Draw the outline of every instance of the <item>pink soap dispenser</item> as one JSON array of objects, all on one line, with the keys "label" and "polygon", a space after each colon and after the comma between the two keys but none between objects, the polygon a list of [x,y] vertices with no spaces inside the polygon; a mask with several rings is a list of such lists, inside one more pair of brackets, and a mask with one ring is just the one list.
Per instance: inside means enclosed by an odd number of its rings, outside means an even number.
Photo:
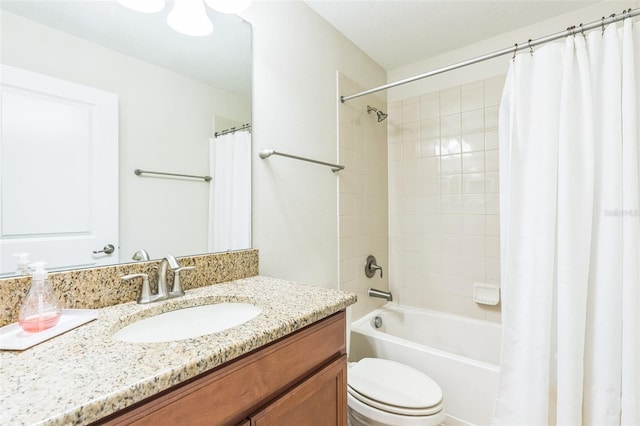
[{"label": "pink soap dispenser", "polygon": [[27,295],[19,311],[19,324],[24,331],[32,333],[42,331],[51,328],[57,324],[61,316],[61,306],[47,278],[48,274],[44,268],[45,262],[35,262],[31,266],[35,268],[32,281]]}]

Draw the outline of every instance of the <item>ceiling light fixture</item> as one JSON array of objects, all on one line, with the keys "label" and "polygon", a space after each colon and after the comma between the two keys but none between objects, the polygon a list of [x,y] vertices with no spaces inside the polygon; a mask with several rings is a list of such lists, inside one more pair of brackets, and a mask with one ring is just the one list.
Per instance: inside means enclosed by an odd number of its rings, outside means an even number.
[{"label": "ceiling light fixture", "polygon": [[149,13],[155,13],[160,11],[164,9],[165,5],[165,0],[117,0],[118,3],[127,8],[138,12]]},{"label": "ceiling light fixture", "polygon": [[[209,34],[213,31],[213,25],[208,16],[204,5],[203,0],[174,0],[173,8],[167,17],[167,23],[174,30],[180,33],[191,36],[205,36]],[[245,11],[251,5],[251,0],[204,0],[207,6],[221,13],[234,14]],[[138,12],[153,13],[163,10],[165,6],[165,0],[116,0],[118,3],[127,8]]]},{"label": "ceiling light fixture", "polygon": [[175,0],[174,7],[168,15],[167,20],[168,25],[176,31],[186,35],[195,36],[204,36],[210,34],[213,30],[213,26],[206,13],[202,0]]},{"label": "ceiling light fixture", "polygon": [[222,13],[235,14],[242,12],[249,8],[252,0],[205,0],[205,2],[209,7]]}]

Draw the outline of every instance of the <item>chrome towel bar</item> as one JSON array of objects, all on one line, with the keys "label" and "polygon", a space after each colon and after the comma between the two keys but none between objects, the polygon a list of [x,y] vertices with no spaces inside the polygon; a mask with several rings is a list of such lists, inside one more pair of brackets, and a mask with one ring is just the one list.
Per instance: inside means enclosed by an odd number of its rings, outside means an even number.
[{"label": "chrome towel bar", "polygon": [[270,149],[264,149],[259,152],[259,157],[262,159],[266,159],[272,155],[276,155],[308,162],[328,166],[332,168],[332,172],[336,172],[344,169],[346,166],[335,164],[329,163],[312,159],[307,158],[289,154],[278,152],[274,150]]},{"label": "chrome towel bar", "polygon": [[206,182],[210,182],[213,178],[210,176],[202,176],[183,174],[172,173],[151,171],[139,169],[135,169],[133,173],[140,177],[143,174],[148,174],[159,175],[179,177],[185,177],[189,178],[202,179]]}]

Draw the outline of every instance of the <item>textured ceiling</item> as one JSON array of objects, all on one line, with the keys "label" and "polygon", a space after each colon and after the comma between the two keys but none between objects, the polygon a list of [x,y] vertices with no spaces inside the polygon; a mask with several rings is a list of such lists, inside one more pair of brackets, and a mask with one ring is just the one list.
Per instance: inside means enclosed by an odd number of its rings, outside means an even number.
[{"label": "textured ceiling", "polygon": [[549,0],[543,1],[520,0],[516,1],[422,0],[405,1],[401,0],[306,0],[306,3],[385,69],[390,70],[458,48],[592,4],[597,2],[584,0],[562,1]]}]

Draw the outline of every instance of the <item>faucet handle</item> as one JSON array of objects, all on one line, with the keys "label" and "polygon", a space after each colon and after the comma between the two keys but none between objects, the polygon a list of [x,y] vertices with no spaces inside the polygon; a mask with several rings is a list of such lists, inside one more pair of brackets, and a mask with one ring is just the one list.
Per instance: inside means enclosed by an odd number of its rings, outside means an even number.
[{"label": "faucet handle", "polygon": [[180,280],[180,271],[186,271],[195,270],[195,266],[186,266],[182,267],[174,269],[174,279],[172,288],[169,295],[173,297],[178,296],[183,296],[185,293],[182,287]]},{"label": "faucet handle", "polygon": [[383,278],[383,270],[381,266],[377,265],[377,263],[376,259],[373,255],[369,255],[366,260],[365,268],[365,274],[367,278],[372,278],[375,274],[376,270],[380,270],[380,277]]},{"label": "faucet handle", "polygon": [[143,281],[140,295],[137,301],[139,303],[146,303],[150,301],[151,297],[151,290],[150,288],[148,274],[144,273],[136,273],[122,276],[121,279],[124,281],[130,280],[138,277],[142,277]]}]

